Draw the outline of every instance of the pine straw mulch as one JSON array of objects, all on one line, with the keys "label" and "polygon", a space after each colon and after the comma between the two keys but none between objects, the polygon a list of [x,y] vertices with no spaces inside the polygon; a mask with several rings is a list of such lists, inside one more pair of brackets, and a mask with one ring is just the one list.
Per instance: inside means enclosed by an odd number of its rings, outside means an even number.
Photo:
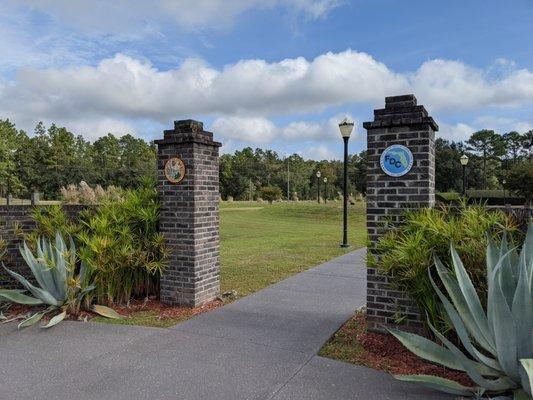
[{"label": "pine straw mulch", "polygon": [[393,374],[415,375],[413,374],[434,375],[453,380],[466,386],[473,386],[473,383],[466,374],[439,366],[428,362],[415,355],[408,350],[392,335],[367,331],[366,319],[364,313],[358,312],[336,332],[321,350],[319,354],[323,356],[365,366]]}]

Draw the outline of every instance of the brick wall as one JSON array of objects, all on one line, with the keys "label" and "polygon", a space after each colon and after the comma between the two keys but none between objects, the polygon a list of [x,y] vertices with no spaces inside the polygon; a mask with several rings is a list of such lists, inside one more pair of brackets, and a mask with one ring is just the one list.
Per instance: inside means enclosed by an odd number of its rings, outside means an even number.
[{"label": "brick wall", "polygon": [[[26,277],[32,277],[31,271],[30,271],[19,252],[19,247],[23,241],[22,236],[18,233],[30,233],[35,227],[35,222],[31,219],[31,214],[36,207],[49,207],[45,205],[32,206],[30,205],[2,205],[0,208],[0,238],[7,242],[7,251],[2,261],[9,268],[21,274]],[[9,277],[2,268],[0,271],[0,287],[16,287],[16,282]],[[80,205],[64,205],[63,208],[71,218],[75,218],[79,212],[86,208],[86,206]]]},{"label": "brick wall", "polygon": [[[439,128],[422,105],[418,105],[414,95],[386,97],[384,109],[374,110],[374,121],[366,122],[362,125],[367,131],[367,141],[369,161],[367,171],[368,175],[367,186],[367,226],[370,243],[369,250],[370,256],[379,257],[374,246],[379,237],[387,231],[387,220],[398,222],[403,210],[435,205],[434,191],[435,185],[435,132]],[[367,312],[370,329],[381,330],[382,326],[394,326],[399,317],[404,317],[403,327],[408,330],[417,330],[422,326],[420,314],[412,301],[401,293],[392,288],[388,277],[380,274],[373,268],[367,268]],[[385,149],[394,144],[404,145],[411,150],[414,160],[411,170],[401,177],[391,177],[383,172],[380,165],[380,156]]]},{"label": "brick wall", "polygon": [[[174,130],[164,131],[164,139],[156,141],[158,148],[158,189],[162,203],[160,222],[160,230],[166,239],[167,244],[171,250],[169,264],[160,281],[161,300],[169,304],[183,304],[191,306],[198,306],[215,298],[219,291],[219,168],[218,150],[221,144],[214,141],[212,133],[204,131],[202,122],[187,120],[175,122]],[[178,157],[185,163],[186,171],[184,179],[178,183],[172,183],[167,180],[164,171],[165,162],[171,157]]]}]

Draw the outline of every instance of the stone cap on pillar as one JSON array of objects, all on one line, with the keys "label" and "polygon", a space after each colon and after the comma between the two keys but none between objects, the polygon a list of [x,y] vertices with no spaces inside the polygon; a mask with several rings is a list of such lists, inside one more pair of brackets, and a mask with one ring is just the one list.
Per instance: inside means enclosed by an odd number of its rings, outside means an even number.
[{"label": "stone cap on pillar", "polygon": [[366,129],[383,128],[396,126],[415,125],[421,125],[419,124],[429,125],[434,131],[438,131],[438,126],[432,117],[429,116],[427,111],[423,105],[417,105],[417,98],[412,94],[406,95],[385,97],[385,109],[374,109],[374,121],[364,122],[362,126]]},{"label": "stone cap on pillar", "polygon": [[213,140],[213,132],[204,131],[202,122],[189,119],[185,120],[178,120],[174,121],[174,129],[170,130],[164,130],[164,139],[155,140],[154,143],[158,145],[172,144],[185,143],[189,143],[193,142],[218,147],[222,145],[221,143]]}]

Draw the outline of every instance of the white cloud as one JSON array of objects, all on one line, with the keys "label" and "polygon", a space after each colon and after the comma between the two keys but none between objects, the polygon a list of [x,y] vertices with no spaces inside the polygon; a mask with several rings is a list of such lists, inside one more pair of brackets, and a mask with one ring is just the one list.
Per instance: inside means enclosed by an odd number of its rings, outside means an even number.
[{"label": "white cloud", "polygon": [[417,71],[409,76],[410,85],[419,98],[425,102],[430,109],[441,108],[451,109],[456,108],[464,109],[495,105],[519,105],[526,101],[533,102],[533,72],[526,69],[507,68],[502,77],[498,78],[491,78],[489,73],[491,69],[483,70],[472,67],[458,61],[436,59],[423,63]]},{"label": "white cloud", "polygon": [[136,37],[156,33],[159,25],[169,23],[187,30],[199,30],[224,28],[230,27],[238,16],[250,10],[260,8],[284,7],[290,12],[302,14],[310,18],[321,18],[342,3],[337,0],[178,0],[113,0],[12,0],[7,2],[18,8],[25,7],[47,13],[56,19],[58,23],[74,27],[78,30],[93,35],[119,35],[131,37]]},{"label": "white cloud", "polygon": [[459,142],[469,139],[472,134],[477,131],[477,129],[467,124],[463,123],[459,123],[455,124],[440,124],[439,129],[437,136],[450,141]]},{"label": "white cloud", "polygon": [[498,133],[502,134],[511,131],[516,131],[520,133],[523,133],[533,128],[533,122],[529,121],[520,121],[512,118],[492,116],[482,116],[475,118],[471,124],[462,123],[452,124],[441,123],[437,137],[457,142],[468,140],[473,133],[480,130],[485,129],[495,130]]},{"label": "white cloud", "polygon": [[501,117],[490,115],[485,115],[476,118],[474,122],[476,125],[482,127],[481,129],[490,129],[495,130],[500,133],[506,133],[510,131],[516,131],[522,133],[533,129],[533,119],[529,121],[523,121],[517,120],[513,118]]},{"label": "white cloud", "polygon": [[[527,106],[533,103],[533,72],[523,69],[510,69],[497,78],[489,76],[488,72],[454,61],[433,60],[425,62],[413,73],[396,73],[366,53],[348,50],[340,53],[325,53],[310,61],[302,57],[272,62],[257,59],[243,60],[220,69],[213,68],[201,59],[189,58],[174,69],[160,70],[149,63],[121,54],[103,60],[95,66],[82,66],[40,69],[32,68],[21,69],[13,80],[3,82],[0,86],[0,115],[31,126],[40,120],[50,120],[62,124],[66,121],[85,123],[103,121],[128,121],[130,126],[138,121],[166,123],[176,118],[211,116],[217,118],[215,126],[229,138],[240,139],[256,143],[267,143],[278,137],[289,142],[303,134],[313,140],[321,140],[337,133],[314,122],[294,122],[282,128],[276,127],[267,118],[320,111],[330,107],[349,106],[354,103],[382,106],[384,96],[414,92],[421,103],[431,110],[450,109],[457,111],[493,106]],[[451,135],[458,138],[465,134],[468,126],[459,124],[450,128]]]},{"label": "white cloud", "polygon": [[260,117],[255,117],[247,118],[235,116],[229,116],[216,119],[211,126],[211,130],[215,132],[223,138],[227,140],[238,140],[257,144],[262,143],[268,143],[276,138],[278,129],[270,120]]},{"label": "white cloud", "polygon": [[325,145],[319,145],[315,146],[311,146],[303,151],[299,152],[300,156],[306,159],[310,159],[318,161],[325,160],[331,160],[339,158],[337,154]]},{"label": "white cloud", "polygon": [[[339,141],[339,131],[338,124],[345,116],[337,115],[326,120],[318,121],[294,121],[284,126],[278,126],[268,119],[263,117],[254,117],[226,116],[217,118],[211,125],[211,130],[215,132],[226,140],[238,140],[249,143],[258,144],[270,143],[275,141],[292,142],[324,142]],[[356,123],[353,135],[354,138],[358,139],[357,127]],[[354,121],[352,116],[347,117]]]},{"label": "white cloud", "polygon": [[177,68],[166,71],[159,70],[148,63],[120,54],[110,59],[104,59],[96,66],[38,69],[21,69],[16,79],[5,86],[0,94],[0,111],[5,115],[16,117],[22,113],[40,119],[47,117],[54,119],[71,117],[150,118],[161,121],[182,115],[250,114],[261,115],[287,114],[315,110],[352,101],[378,101],[388,94],[402,92],[406,82],[403,77],[390,71],[385,65],[376,61],[369,55],[349,50],[341,53],[327,53],[309,61],[303,58],[288,59],[275,63],[268,63],[262,60],[244,60],[219,70],[214,69],[201,60],[189,58]]}]

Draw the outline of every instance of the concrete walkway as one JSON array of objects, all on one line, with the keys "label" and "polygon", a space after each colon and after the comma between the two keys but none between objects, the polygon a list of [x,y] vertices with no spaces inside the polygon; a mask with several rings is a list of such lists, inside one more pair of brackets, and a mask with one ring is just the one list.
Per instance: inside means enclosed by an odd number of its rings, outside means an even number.
[{"label": "concrete walkway", "polygon": [[121,399],[218,400],[263,399],[267,400],[316,399],[332,400],[339,399],[450,399],[415,385],[398,382],[388,375],[377,371],[315,356],[322,345],[365,301],[364,250],[358,250],[311,269],[219,309],[199,316],[168,329],[161,329],[90,323],[65,322],[50,330],[30,329],[17,333],[15,324],[0,325],[0,399]]}]

